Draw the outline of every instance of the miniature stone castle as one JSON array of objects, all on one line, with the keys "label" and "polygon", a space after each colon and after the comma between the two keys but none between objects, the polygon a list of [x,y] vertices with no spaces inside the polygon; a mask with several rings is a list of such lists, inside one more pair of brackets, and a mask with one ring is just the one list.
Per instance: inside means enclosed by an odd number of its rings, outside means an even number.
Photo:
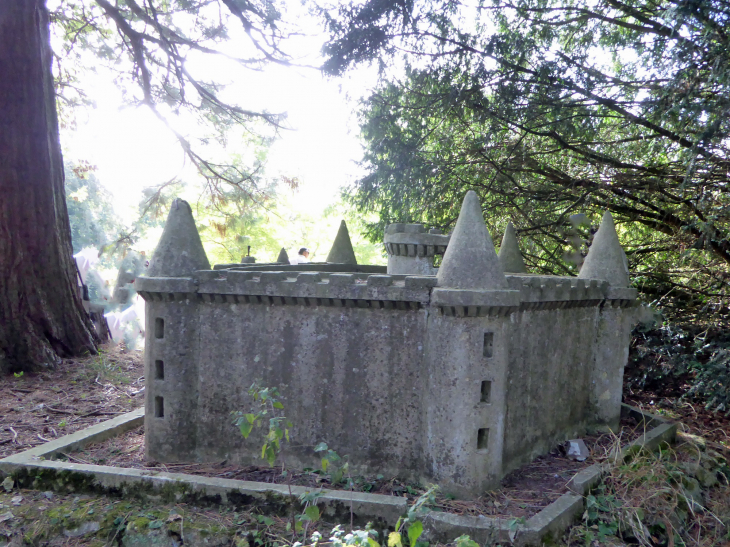
[{"label": "miniature stone castle", "polygon": [[[232,424],[230,411],[251,409],[248,387],[254,382],[280,388],[287,418],[294,424],[285,457],[290,468],[319,467],[313,447],[323,441],[349,460],[353,473],[376,473],[440,485],[448,493],[474,497],[497,485],[505,474],[553,448],[556,444],[595,428],[618,427],[624,366],[627,360],[635,290],[630,288],[626,260],[609,213],[605,215],[578,277],[527,275],[513,227],[508,225],[498,257],[484,222],[476,193],[468,192],[451,236],[425,231],[422,225],[391,225],[385,234],[388,267],[357,265],[344,221],[326,264],[227,264],[210,269],[188,203],[176,199],[146,277],[137,278],[136,288],[146,301],[146,402],[145,435],[147,458],[161,462],[231,462],[260,465],[261,443],[251,437],[245,441]],[[433,256],[444,254],[438,271],[434,268]]]}]

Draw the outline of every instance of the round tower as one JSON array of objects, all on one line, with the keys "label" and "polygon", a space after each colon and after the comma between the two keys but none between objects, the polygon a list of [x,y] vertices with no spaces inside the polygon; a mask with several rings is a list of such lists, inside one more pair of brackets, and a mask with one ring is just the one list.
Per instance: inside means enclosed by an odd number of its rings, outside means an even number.
[{"label": "round tower", "polygon": [[440,261],[444,254],[450,238],[449,234],[445,235],[438,229],[432,229],[427,232],[424,224],[411,224],[397,223],[386,226],[384,241],[385,247],[388,254],[387,274],[436,275]]}]

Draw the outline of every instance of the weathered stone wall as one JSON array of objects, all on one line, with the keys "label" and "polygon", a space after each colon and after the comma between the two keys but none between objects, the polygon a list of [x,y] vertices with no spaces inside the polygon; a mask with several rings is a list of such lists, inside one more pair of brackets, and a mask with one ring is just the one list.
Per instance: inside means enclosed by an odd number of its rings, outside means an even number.
[{"label": "weathered stone wall", "polygon": [[[618,325],[624,310],[607,307],[615,316],[601,329],[602,307],[610,289],[607,283],[594,280],[507,275],[507,290],[496,292],[480,305],[460,305],[460,297],[475,304],[468,291],[445,292],[454,302],[434,296],[435,278],[360,274],[239,271],[198,271],[191,279],[139,278],[138,289],[148,302],[147,377],[152,378],[147,397],[149,432],[148,457],[161,461],[233,461],[249,465],[260,461],[260,434],[245,441],[231,425],[230,411],[251,409],[248,387],[254,382],[281,389],[287,417],[294,423],[286,456],[289,465],[312,468],[319,461],[312,447],[323,441],[350,460],[354,469],[438,482],[445,490],[465,496],[496,484],[506,472],[552,448],[554,444],[611,420],[621,401],[614,379],[600,389],[613,397],[605,402],[596,390],[595,373],[623,367],[609,349],[629,327]],[[155,362],[165,362],[164,379],[155,379]],[[156,398],[164,398],[164,417],[156,416]],[[163,338],[154,335],[159,319],[165,323]]]},{"label": "weathered stone wall", "polygon": [[287,461],[299,467],[318,467],[319,458],[313,451],[314,446],[324,441],[341,455],[349,455],[353,467],[417,477],[422,465],[423,437],[419,409],[424,389],[423,365],[426,310],[410,310],[261,305],[201,303],[199,308],[202,344],[199,363],[200,393],[198,416],[199,457],[205,461],[227,460],[253,464],[260,463],[260,441],[242,439],[227,417],[231,410],[249,410],[253,401],[246,391],[255,379],[262,386],[278,387],[284,399],[285,413],[294,425],[291,431],[291,448],[287,448]]},{"label": "weathered stone wall", "polygon": [[507,472],[545,453],[564,440],[584,434],[587,425],[593,425],[589,406],[592,387],[592,370],[595,353],[596,324],[599,307],[592,305],[584,307],[541,309],[512,314],[510,321],[509,353],[510,361],[508,372],[503,463],[503,471]]},{"label": "weathered stone wall", "polygon": [[427,348],[428,385],[422,400],[425,437],[425,474],[449,493],[465,496],[484,491],[498,483],[502,476],[502,453],[508,360],[509,319],[504,317],[486,316],[465,318],[443,314],[439,309],[431,307],[429,316]]}]

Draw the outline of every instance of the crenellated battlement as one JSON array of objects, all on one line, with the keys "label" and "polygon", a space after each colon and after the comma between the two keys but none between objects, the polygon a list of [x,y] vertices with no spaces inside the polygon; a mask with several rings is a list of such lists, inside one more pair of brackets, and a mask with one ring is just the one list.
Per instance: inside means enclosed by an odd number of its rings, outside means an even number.
[{"label": "crenellated battlement", "polygon": [[[206,302],[253,303],[267,303],[275,305],[339,306],[343,305],[392,309],[412,309],[408,306],[397,306],[395,302],[415,302],[425,306],[432,302],[432,290],[437,284],[436,276],[420,276],[353,273],[277,271],[206,270],[195,272],[191,278],[141,278],[137,284],[138,293],[146,300],[169,301],[187,298]],[[449,315],[474,316],[504,313],[517,305],[521,311],[530,310],[597,306],[608,301],[615,307],[632,305],[636,297],[635,289],[612,290],[607,281],[565,277],[524,275],[506,275],[509,292],[519,292],[519,300],[511,303],[508,310],[468,309],[441,310]],[[440,305],[434,302],[438,307],[477,308],[505,307],[498,304],[487,305],[479,300],[478,295],[461,293],[459,304]],[[339,301],[349,301],[346,305]]]},{"label": "crenellated battlement", "polygon": [[424,224],[404,224],[392,224],[386,227],[384,241],[385,247],[389,255],[408,257],[432,257],[444,254],[450,238],[449,234],[445,235],[438,229],[431,229],[427,232]]},{"label": "crenellated battlement", "polygon": [[404,273],[428,275],[434,275],[437,270],[433,260],[438,256],[442,256],[445,252],[451,236],[443,234],[439,229],[434,228],[427,231],[423,224],[411,224],[395,223],[387,226],[385,230],[384,245],[388,255],[388,273]]},{"label": "crenellated battlement", "polygon": [[[175,201],[147,277],[136,278],[136,289],[146,302],[146,398],[145,437],[147,457],[162,462],[227,460],[247,465],[258,462],[261,443],[239,437],[229,422],[229,412],[251,406],[245,392],[253,380],[280,388],[291,427],[292,444],[286,451],[291,468],[316,466],[313,446],[323,441],[337,451],[349,455],[353,473],[375,472],[439,484],[446,492],[473,497],[496,485],[506,473],[567,439],[596,428],[616,427],[620,411],[622,382],[636,290],[628,287],[628,274],[612,221],[605,217],[578,278],[526,274],[513,225],[507,226],[498,257],[484,221],[476,194],[468,192],[451,236],[429,231],[421,224],[389,225],[385,237],[390,267],[357,264],[344,221],[326,263],[209,265],[187,203]],[[440,268],[434,267],[433,256],[444,253]]]}]

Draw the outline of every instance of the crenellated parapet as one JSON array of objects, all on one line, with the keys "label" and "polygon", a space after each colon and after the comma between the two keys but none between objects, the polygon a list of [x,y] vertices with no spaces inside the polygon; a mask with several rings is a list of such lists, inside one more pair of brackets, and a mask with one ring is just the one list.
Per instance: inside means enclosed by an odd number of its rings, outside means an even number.
[{"label": "crenellated parapet", "polygon": [[[455,495],[476,496],[497,484],[506,473],[567,439],[596,428],[616,427],[636,289],[628,288],[628,275],[612,219],[605,217],[578,278],[525,274],[514,228],[509,224],[498,256],[485,223],[476,193],[468,192],[452,234],[428,233],[423,225],[391,225],[386,234],[390,268],[357,264],[346,226],[342,224],[327,263],[290,264],[280,263],[208,265],[187,203],[175,202],[148,277],[137,277],[136,289],[146,302],[147,322],[145,357],[147,379],[145,433],[147,457],[162,462],[186,461],[256,463],[260,454],[256,440],[245,441],[232,429],[228,413],[251,406],[245,392],[253,380],[281,389],[288,418],[294,423],[287,461],[291,467],[311,467],[317,463],[312,447],[322,440],[338,452],[348,454],[354,472],[377,472],[414,480],[434,482]],[[420,260],[438,275],[414,274]],[[432,258],[443,251],[441,267],[434,270]],[[393,273],[392,264],[404,266],[407,272]]]},{"label": "crenellated parapet", "polygon": [[163,278],[141,278],[138,284],[140,294],[147,300],[170,300],[185,298],[202,302],[253,303],[258,304],[350,307],[396,309],[416,309],[429,303],[430,289],[436,282],[433,277],[399,276],[371,274],[308,272],[211,270],[197,272],[189,279]]},{"label": "crenellated parapet", "polygon": [[396,223],[387,226],[385,230],[384,243],[388,256],[388,272],[398,274],[410,274],[435,275],[437,268],[434,263],[435,257],[441,257],[445,252],[451,236],[443,234],[439,229],[434,228],[427,231],[423,224],[413,224]]},{"label": "crenellated parapet", "polygon": [[[471,316],[490,315],[489,311],[463,309],[451,310],[446,308],[509,307],[509,312],[518,311],[570,308],[592,306],[629,307],[636,303],[636,288],[613,288],[604,280],[528,275],[505,275],[509,289],[504,297],[472,291],[445,293],[433,290],[437,283],[436,277],[361,273],[281,271],[204,270],[196,272],[190,278],[164,278],[140,277],[136,289],[145,300],[156,301],[192,300],[237,303],[268,303],[274,305],[340,305],[339,300],[351,301],[347,305],[366,307],[399,307],[387,302],[417,302],[420,306],[432,304],[447,315]],[[372,301],[384,301],[382,306]],[[493,314],[505,313],[495,310]],[[402,306],[397,309],[408,309]]]},{"label": "crenellated parapet", "polygon": [[385,231],[384,242],[388,254],[399,256],[417,257],[432,257],[444,254],[451,236],[443,234],[441,230],[434,228],[427,231],[423,224],[404,224],[400,223],[387,226]]}]

